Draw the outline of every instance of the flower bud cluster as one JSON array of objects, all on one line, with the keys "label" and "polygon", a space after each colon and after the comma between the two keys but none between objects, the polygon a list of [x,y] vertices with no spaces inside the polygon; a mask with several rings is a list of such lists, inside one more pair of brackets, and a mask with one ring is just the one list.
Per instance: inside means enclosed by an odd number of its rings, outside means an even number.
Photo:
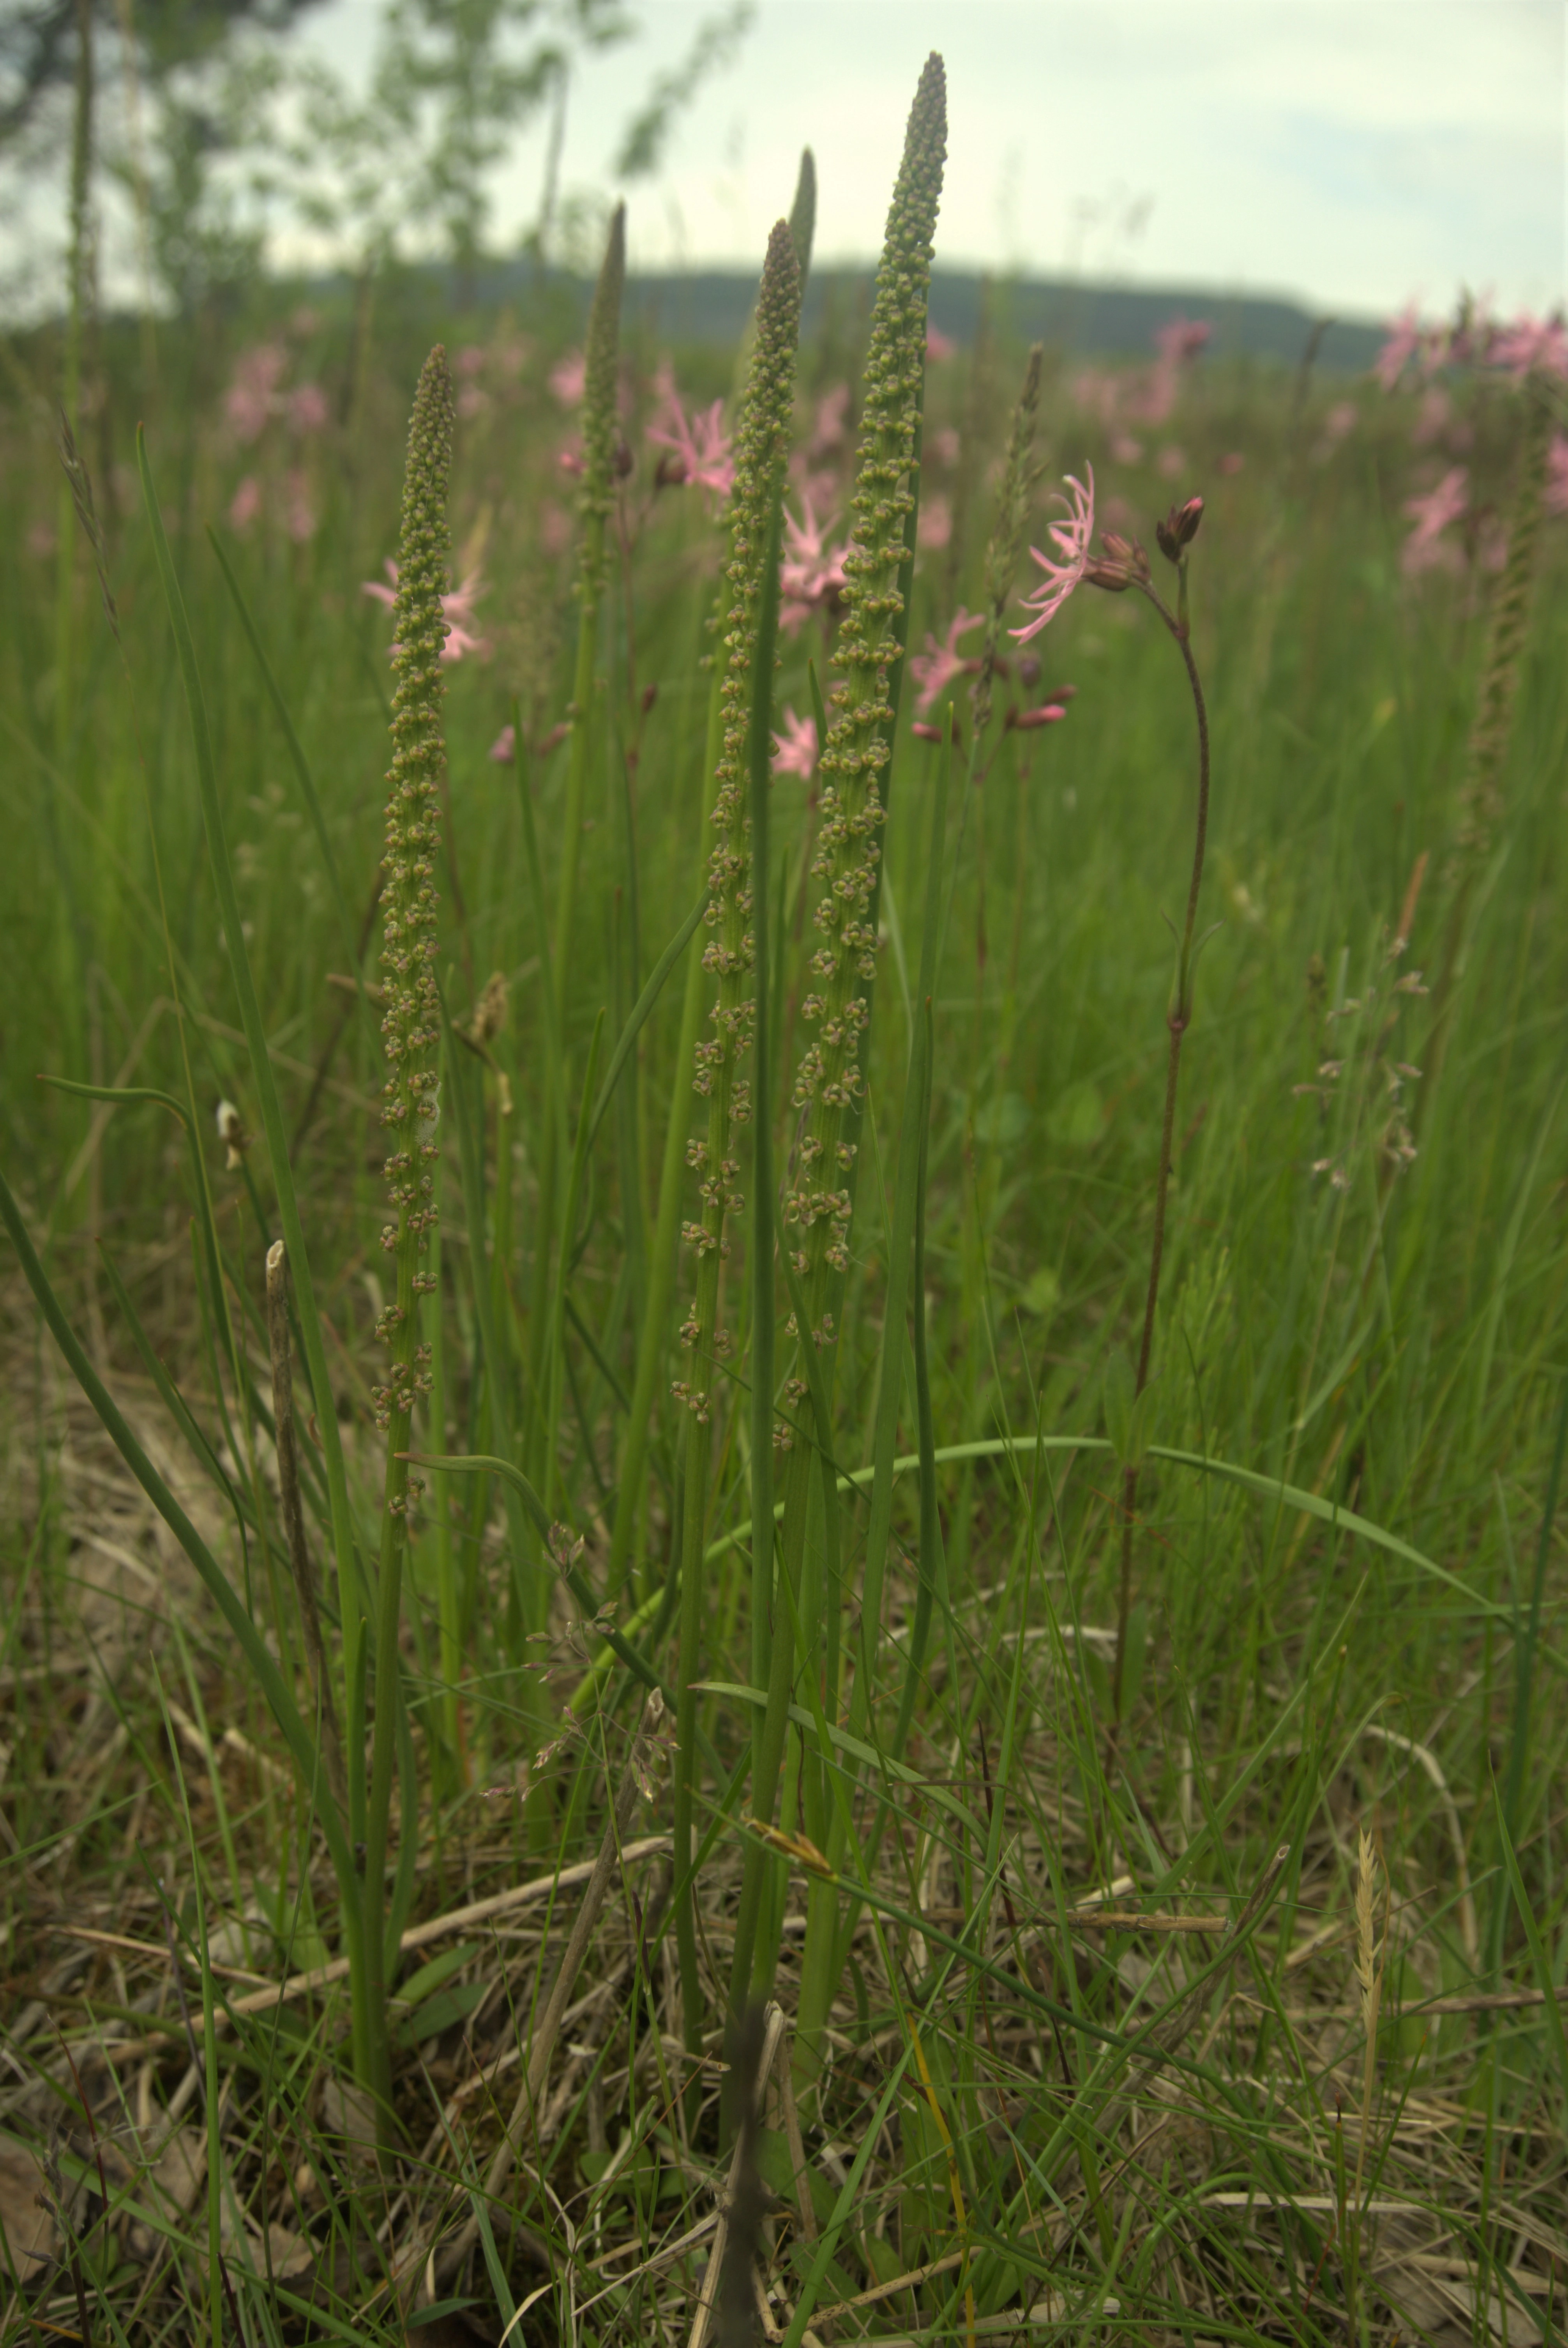
[{"label": "flower bud cluster", "polygon": [[904,609],[898,583],[914,510],[931,254],[945,156],[946,88],[941,59],[933,55],[924,69],[908,123],[903,162],[892,199],[872,321],[851,551],[845,561],[846,608],[835,658],[843,676],[833,695],[834,715],[820,763],[824,785],[814,875],[825,884],[813,918],[821,941],[810,964],[818,984],[801,1008],[816,1031],[798,1066],[793,1098],[806,1118],[784,1217],[804,1234],[795,1260],[814,1274],[813,1312],[820,1311],[826,1274],[846,1270],[851,1193],[834,1179],[853,1159],[843,1125],[865,1089],[858,1045],[870,1015],[865,987],[875,976],[876,930],[871,915],[881,851],[877,833],[886,818],[881,788],[895,716],[888,688]]},{"label": "flower bud cluster", "polygon": [[752,366],[735,445],[736,471],[729,518],[730,551],[725,571],[726,613],[722,630],[721,747],[712,821],[717,835],[709,863],[708,942],[702,965],[718,982],[709,1036],[696,1046],[693,1088],[708,1101],[708,1138],[688,1143],[688,1163],[701,1175],[702,1218],[683,1225],[683,1236],[697,1256],[697,1296],[682,1334],[689,1357],[689,1375],[671,1390],[703,1425],[709,1419],[712,1358],[720,1351],[716,1329],[719,1267],[730,1251],[724,1223],[743,1203],[733,1183],[740,1169],[730,1152],[733,1128],[751,1117],[750,1087],[737,1073],[753,1035],[754,948],[749,813],[749,741],[757,633],[774,486],[786,456],[794,401],[800,307],[800,266],[788,224],[780,221],[771,236],[759,294]]},{"label": "flower bud cluster", "polygon": [[[377,1322],[377,1334],[393,1353],[386,1384],[372,1388],[377,1425],[392,1436],[394,1450],[406,1443],[410,1414],[430,1385],[429,1348],[418,1342],[416,1300],[436,1283],[418,1267],[438,1218],[430,1164],[437,1158],[439,1008],[435,971],[437,894],[434,885],[445,749],[441,726],[445,684],[440,661],[448,626],[441,601],[448,586],[446,500],[454,419],[453,390],[444,349],[437,345],[422,370],[410,427],[399,550],[395,634],[395,685],[384,848],[383,1037],[389,1067],[381,1115],[394,1139],[384,1169],[396,1220],[382,1232],[382,1245],[396,1261],[396,1298]],[[406,1512],[401,1488],[387,1501],[395,1514]]]}]

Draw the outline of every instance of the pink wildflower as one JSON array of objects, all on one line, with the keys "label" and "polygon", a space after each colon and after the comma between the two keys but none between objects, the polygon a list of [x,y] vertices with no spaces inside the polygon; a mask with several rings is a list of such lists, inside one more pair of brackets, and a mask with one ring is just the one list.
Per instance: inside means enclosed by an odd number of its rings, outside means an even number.
[{"label": "pink wildflower", "polygon": [[786,705],[782,714],[784,731],[783,736],[775,734],[772,769],[775,776],[794,775],[808,782],[815,768],[818,753],[817,729],[814,717],[799,718],[792,706]]},{"label": "pink wildflower", "polygon": [[288,365],[288,355],[281,345],[265,343],[240,355],[234,375],[224,401],[229,424],[242,444],[259,438],[274,409],[276,387]]},{"label": "pink wildflower", "polygon": [[466,382],[457,390],[456,407],[457,416],[464,420],[469,420],[487,412],[492,404],[489,394],[480,386],[472,382]]},{"label": "pink wildflower", "polygon": [[285,528],[291,539],[297,544],[305,544],[315,534],[317,520],[306,475],[299,469],[290,469],[286,479]]},{"label": "pink wildflower", "polygon": [[1416,305],[1412,300],[1396,318],[1386,323],[1386,340],[1373,365],[1373,371],[1385,393],[1392,393],[1397,387],[1408,364],[1421,352],[1425,339],[1419,323]]},{"label": "pink wildflower", "polygon": [[809,450],[810,457],[819,458],[842,446],[847,436],[846,419],[850,397],[850,386],[845,383],[835,386],[821,397],[817,404],[815,429]]},{"label": "pink wildflower", "polygon": [[946,426],[933,435],[928,445],[930,455],[944,467],[950,469],[957,464],[960,452],[960,437],[954,427]]},{"label": "pink wildflower", "polygon": [[942,644],[927,632],[926,653],[911,656],[908,668],[919,689],[917,697],[917,710],[924,717],[938,697],[958,676],[966,673],[968,664],[958,649],[958,639],[980,623],[983,614],[971,614],[961,607],[949,625]]},{"label": "pink wildflower", "polygon": [[682,403],[671,384],[666,391],[666,428],[648,426],[645,438],[672,452],[672,458],[661,460],[661,479],[705,489],[722,498],[728,495],[735,479],[730,440],[723,428],[723,402],[721,398],[688,420]]},{"label": "pink wildflower", "polygon": [[1184,469],[1187,461],[1184,451],[1177,446],[1170,445],[1161,449],[1157,460],[1157,469],[1162,478],[1168,479],[1175,479]]},{"label": "pink wildflower", "polygon": [[579,405],[584,396],[586,362],[581,351],[573,351],[563,357],[550,371],[547,379],[551,392],[563,407],[570,407]]},{"label": "pink wildflower", "polygon": [[229,510],[230,526],[238,531],[246,531],[259,516],[262,503],[262,494],[260,482],[254,475],[246,475],[238,485]]},{"label": "pink wildflower", "polygon": [[491,761],[501,764],[510,764],[514,758],[516,741],[514,726],[508,721],[491,747],[488,756]]},{"label": "pink wildflower", "polygon": [[[448,633],[440,655],[441,664],[450,666],[469,654],[483,659],[490,650],[489,641],[475,635],[470,629],[475,604],[484,591],[483,574],[475,573],[440,599]],[[383,564],[388,583],[373,581],[362,582],[362,592],[390,609],[395,605],[398,570],[395,561],[388,557]],[[395,654],[396,644],[390,648]]]},{"label": "pink wildflower", "polygon": [[1547,480],[1543,499],[1545,511],[1558,515],[1568,514],[1568,438],[1560,432],[1554,436],[1549,450]]},{"label": "pink wildflower", "polygon": [[309,436],[323,429],[330,418],[330,408],[325,394],[316,383],[309,382],[299,386],[288,395],[287,412],[290,427],[297,435]]},{"label": "pink wildflower", "polygon": [[1468,503],[1468,469],[1454,466],[1428,495],[1405,500],[1404,509],[1416,524],[1402,551],[1401,565],[1408,576],[1448,565],[1453,558],[1453,548],[1442,540],[1441,533],[1466,513]]},{"label": "pink wildflower", "polygon": [[1222,477],[1234,477],[1243,469],[1245,462],[1244,455],[1239,452],[1228,452],[1221,455],[1217,461],[1217,470]]},{"label": "pink wildflower", "polygon": [[1568,377],[1568,336],[1561,317],[1538,319],[1522,313],[1511,325],[1495,333],[1487,350],[1488,364],[1506,369],[1520,379],[1534,372]]},{"label": "pink wildflower", "polygon": [[572,533],[570,518],[563,508],[554,499],[546,499],[541,507],[539,520],[540,542],[547,555],[560,555],[569,544]]},{"label": "pink wildflower", "polygon": [[845,584],[845,561],[851,549],[848,540],[830,549],[826,542],[828,524],[816,519],[809,492],[801,493],[802,521],[786,512],[784,518],[785,548],[781,571],[781,623],[788,633],[799,627],[811,612],[836,597]]},{"label": "pink wildflower", "polygon": [[559,470],[569,477],[579,478],[585,474],[585,465],[579,442],[573,440],[562,448],[558,454],[557,464]]},{"label": "pink wildflower", "polygon": [[927,334],[927,357],[928,363],[941,363],[952,357],[957,348],[956,342],[934,326],[928,326]]},{"label": "pink wildflower", "polygon": [[1143,444],[1132,435],[1122,432],[1114,437],[1111,444],[1111,455],[1115,463],[1134,466],[1141,461],[1144,454]]},{"label": "pink wildflower", "polygon": [[952,538],[953,520],[950,499],[936,493],[927,497],[922,503],[917,520],[917,544],[926,550],[939,551],[948,545]]},{"label": "pink wildflower", "polygon": [[1153,340],[1161,360],[1169,366],[1178,366],[1196,357],[1210,340],[1213,332],[1211,323],[1178,316],[1153,331]]},{"label": "pink wildflower", "polygon": [[456,353],[453,362],[454,373],[462,378],[472,379],[483,371],[486,359],[486,351],[482,345],[473,345],[462,347]]},{"label": "pink wildflower", "polygon": [[1071,500],[1057,496],[1067,518],[1050,526],[1049,535],[1060,561],[1032,546],[1031,556],[1046,575],[1032,594],[1024,599],[1025,607],[1036,614],[1025,626],[1009,632],[1019,642],[1030,642],[1052,619],[1084,576],[1090,559],[1090,543],[1094,529],[1094,479],[1091,466],[1086,466],[1087,487],[1074,477],[1064,477],[1072,495]]}]

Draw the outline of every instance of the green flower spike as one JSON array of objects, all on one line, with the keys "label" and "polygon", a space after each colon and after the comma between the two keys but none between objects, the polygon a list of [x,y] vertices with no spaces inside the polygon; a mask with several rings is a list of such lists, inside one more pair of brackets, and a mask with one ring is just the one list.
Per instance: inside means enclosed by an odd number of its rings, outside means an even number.
[{"label": "green flower spike", "polygon": [[[943,61],[934,53],[925,64],[911,110],[879,268],[866,371],[861,449],[836,664],[841,672],[821,765],[824,786],[814,875],[825,884],[814,918],[821,942],[810,963],[815,984],[799,1008],[817,1030],[799,1066],[793,1098],[804,1114],[781,1232],[807,1307],[799,1344],[823,1349],[824,1394],[831,1397],[835,1335],[829,1303],[846,1266],[858,1104],[864,1090],[858,1045],[869,1021],[876,934],[875,913],[883,789],[896,715],[892,695],[905,640],[904,570],[909,559],[918,466],[930,264],[946,149],[946,86]],[[753,1815],[770,1822],[777,1797],[793,1683],[794,1637],[781,1612],[772,1628],[766,1714],[753,1753]],[[757,1941],[767,1859],[760,1842],[747,1849],[732,1963],[731,1996],[738,2012],[753,1988],[767,1993],[777,1952]],[[795,1448],[784,1478],[780,1575],[800,1592],[812,1479],[810,1447]],[[798,1408],[809,1388],[799,1374],[785,1382],[786,1400]],[[837,1706],[835,1686],[825,1694],[830,1717]],[[803,1622],[808,1644],[815,1630],[809,1615]]]},{"label": "green flower spike", "polygon": [[853,1145],[845,1138],[845,1120],[864,1089],[857,1050],[871,1013],[862,985],[875,978],[876,931],[870,919],[881,851],[876,836],[885,819],[881,788],[895,715],[889,694],[890,671],[902,651],[900,573],[915,499],[919,404],[924,375],[929,267],[945,154],[946,92],[943,62],[935,54],[927,62],[911,110],[903,162],[892,201],[872,321],[854,530],[835,664],[847,675],[833,694],[834,715],[821,762],[824,785],[815,875],[825,884],[814,918],[822,942],[810,964],[818,986],[801,1003],[802,1017],[818,1027],[798,1069],[793,1099],[807,1114],[784,1220],[797,1231],[794,1252],[819,1344],[832,1335],[821,1320],[832,1275],[846,1271]]},{"label": "green flower spike", "polygon": [[[431,1169],[437,1148],[439,1007],[435,970],[437,898],[434,880],[445,757],[441,654],[448,631],[441,600],[448,586],[446,504],[454,427],[453,388],[444,347],[436,346],[422,369],[409,431],[395,605],[395,689],[384,856],[383,1032],[389,1066],[381,1119],[393,1138],[384,1168],[396,1220],[383,1230],[382,1245],[395,1261],[395,1292],[376,1327],[392,1354],[387,1383],[372,1393],[388,1447],[374,1608],[374,1720],[364,1855],[364,1948],[373,2013],[381,2013],[384,1997],[384,1907],[392,1786],[398,1733],[401,1581],[408,1509],[423,1488],[405,1460],[414,1404],[429,1390],[429,1347],[419,1343],[419,1298],[436,1284],[419,1266],[437,1215]],[[376,2050],[376,2090],[389,2125],[390,2059],[384,2042]]]},{"label": "green flower spike", "polygon": [[[753,675],[764,572],[770,543],[776,545],[775,507],[780,499],[793,416],[802,277],[790,226],[780,221],[772,232],[759,294],[751,370],[736,439],[736,475],[730,513],[729,602],[723,643],[722,735],[712,820],[718,835],[709,865],[711,940],[702,964],[719,982],[710,1038],[697,1046],[694,1089],[708,1100],[708,1138],[688,1145],[688,1161],[699,1173],[703,1214],[682,1230],[697,1258],[696,1297],[682,1333],[688,1375],[672,1390],[689,1410],[683,1510],[680,1697],[674,1826],[677,1853],[689,1853],[692,1818],[692,1773],[703,1601],[703,1551],[713,1364],[728,1351],[728,1335],[717,1327],[720,1266],[728,1250],[725,1219],[743,1203],[733,1185],[740,1169],[731,1153],[733,1128],[752,1116],[749,1083],[737,1074],[755,1022],[753,896],[748,804]],[[676,1917],[688,2042],[700,2047],[704,2018],[689,1888]]]}]

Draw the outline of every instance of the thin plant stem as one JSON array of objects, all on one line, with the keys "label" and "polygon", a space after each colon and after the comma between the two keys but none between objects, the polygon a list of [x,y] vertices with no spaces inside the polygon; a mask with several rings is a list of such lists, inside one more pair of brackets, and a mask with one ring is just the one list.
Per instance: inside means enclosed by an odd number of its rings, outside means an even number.
[{"label": "thin plant stem", "polygon": [[[1206,705],[1185,619],[1169,609],[1151,582],[1134,582],[1156,613],[1182,654],[1193,698],[1199,755],[1199,776],[1192,870],[1173,989],[1166,1017],[1169,1043],[1149,1275],[1134,1384],[1134,1403],[1148,1385],[1164,1246],[1168,1187],[1172,1165],[1182,1045],[1192,1021],[1194,969],[1200,941],[1194,941],[1205,857],[1211,777],[1210,739]],[[1118,1730],[1122,1722],[1125,1657],[1132,1605],[1133,1549],[1139,1472],[1135,1460],[1123,1467],[1122,1488],[1122,1544],[1117,1643],[1112,1691],[1112,1721]],[[1185,610],[1185,562],[1182,567],[1182,611]]]},{"label": "thin plant stem", "polygon": [[[1209,715],[1188,629],[1148,580],[1136,580],[1135,585],[1158,612],[1185,664],[1197,726],[1197,818],[1193,833],[1193,879],[1188,886],[1188,913],[1176,956],[1176,979],[1164,1019],[1170,1042],[1164,1066],[1164,1116],[1160,1123],[1160,1170],[1155,1178],[1155,1228],[1148,1254],[1148,1287],[1143,1303],[1143,1331],[1133,1384],[1133,1403],[1148,1384],[1148,1366],[1155,1350],[1155,1311],[1160,1303],[1160,1269],[1164,1262],[1164,1211],[1172,1179],[1172,1156],[1176,1131],[1176,1090],[1181,1080],[1181,1045],[1193,1022],[1193,973],[1198,899],[1204,881],[1204,851],[1209,841]],[[1122,1726],[1122,1680],[1127,1651],[1127,1626],[1132,1619],[1132,1556],[1139,1502],[1139,1467],[1131,1459],[1122,1469],[1122,1589],[1117,1599],[1117,1646],[1111,1686],[1111,1717]],[[1183,565],[1183,607],[1185,603],[1185,569]]]}]

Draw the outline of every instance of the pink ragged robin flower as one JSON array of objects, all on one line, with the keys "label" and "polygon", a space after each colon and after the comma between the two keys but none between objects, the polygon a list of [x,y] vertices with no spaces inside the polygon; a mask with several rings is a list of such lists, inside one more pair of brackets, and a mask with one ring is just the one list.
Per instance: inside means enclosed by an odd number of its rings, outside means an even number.
[{"label": "pink ragged robin flower", "polygon": [[787,511],[784,516],[784,551],[781,570],[781,624],[788,633],[798,628],[812,612],[835,598],[845,584],[845,561],[851,549],[848,540],[831,548],[827,542],[829,522],[817,520],[809,489],[802,489],[800,500],[804,520],[798,520]]},{"label": "pink ragged robin flower", "polygon": [[1522,313],[1511,324],[1492,334],[1486,351],[1487,364],[1504,368],[1521,379],[1532,373],[1568,377],[1568,335],[1561,317],[1540,319]]},{"label": "pink ragged robin flower", "polygon": [[730,439],[723,428],[723,402],[720,398],[688,420],[682,403],[671,384],[666,390],[666,428],[648,426],[646,438],[672,453],[660,463],[661,480],[704,489],[721,498],[727,497],[733,484],[734,469]]},{"label": "pink ragged robin flower", "polygon": [[815,717],[799,718],[791,705],[786,705],[783,711],[784,735],[775,734],[772,769],[774,776],[794,775],[808,782],[815,769],[819,747]]},{"label": "pink ragged robin flower", "polygon": [[1468,469],[1460,465],[1451,469],[1428,495],[1406,499],[1403,510],[1416,524],[1402,551],[1401,564],[1407,575],[1415,575],[1430,569],[1443,567],[1453,559],[1453,551],[1440,534],[1468,511]]},{"label": "pink ragged robin flower", "polygon": [[1409,361],[1423,351],[1426,336],[1419,324],[1416,305],[1412,300],[1398,316],[1385,324],[1386,339],[1373,364],[1373,370],[1384,392],[1390,393],[1396,389]]},{"label": "pink ragged robin flower", "polygon": [[1547,479],[1543,498],[1544,510],[1554,515],[1568,515],[1568,438],[1560,432],[1554,436],[1549,449]]},{"label": "pink ragged robin flower", "polygon": [[919,688],[916,706],[923,718],[949,685],[971,666],[958,649],[958,639],[981,623],[982,614],[971,614],[961,607],[954,617],[940,644],[935,635],[927,633],[926,653],[910,656],[909,672]]},{"label": "pink ragged robin flower", "polygon": [[580,404],[584,396],[587,362],[580,349],[568,354],[550,371],[547,379],[552,394],[563,407],[571,407]]},{"label": "pink ragged robin flower", "polygon": [[957,348],[955,341],[938,329],[928,325],[926,341],[926,351],[927,363],[938,364],[952,357]]},{"label": "pink ragged robin flower", "polygon": [[1030,554],[1045,575],[1031,594],[1024,598],[1024,606],[1035,614],[1024,626],[1010,632],[1019,643],[1030,641],[1057,613],[1083,578],[1091,560],[1090,544],[1094,530],[1094,479],[1092,467],[1086,465],[1087,485],[1070,476],[1065,478],[1071,499],[1057,497],[1067,519],[1050,525],[1049,535],[1059,560],[1033,546]]},{"label": "pink ragged robin flower", "polygon": [[[490,650],[489,641],[472,633],[470,624],[475,616],[475,606],[486,587],[481,574],[476,572],[441,598],[442,612],[447,624],[447,636],[439,657],[442,664],[451,666],[469,654],[484,659]],[[362,582],[362,592],[391,610],[395,604],[398,573],[396,562],[388,557],[383,564],[389,584],[373,581]],[[390,648],[394,656],[398,649],[395,644]]]}]

